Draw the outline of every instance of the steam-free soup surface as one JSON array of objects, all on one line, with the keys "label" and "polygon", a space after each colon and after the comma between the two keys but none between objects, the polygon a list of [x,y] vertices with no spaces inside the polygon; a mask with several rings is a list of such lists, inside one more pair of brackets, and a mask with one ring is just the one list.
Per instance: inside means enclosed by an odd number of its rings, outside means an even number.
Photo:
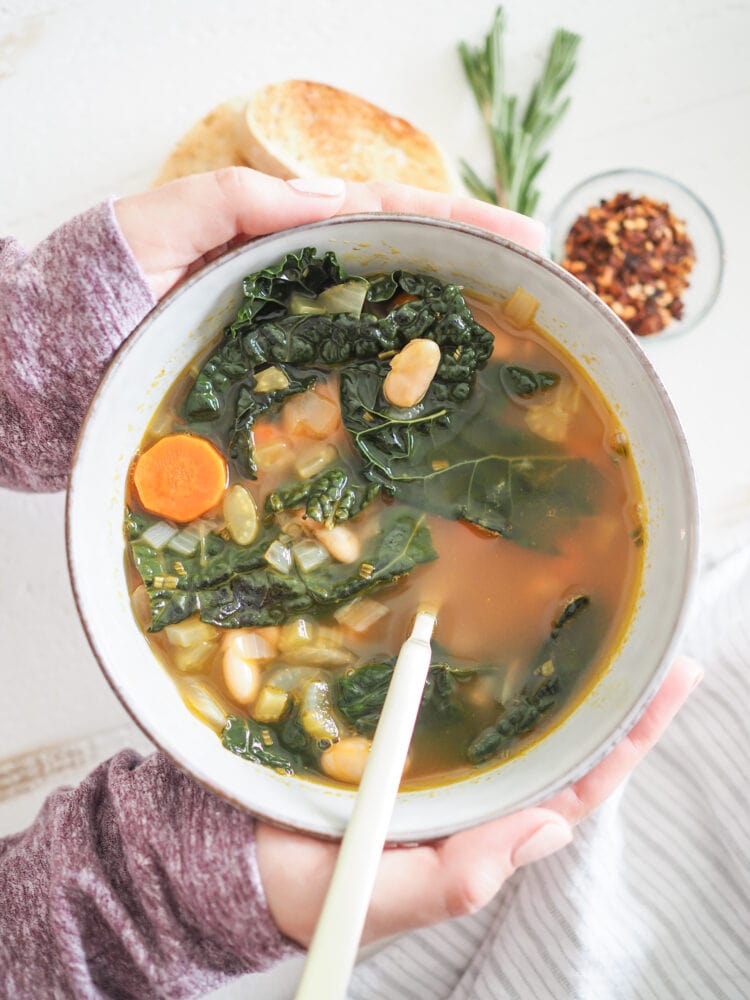
[{"label": "steam-free soup surface", "polygon": [[[431,277],[361,282],[335,272],[306,287],[290,266],[267,282],[280,301],[251,301],[235,327],[174,385],[157,412],[135,462],[129,497],[127,569],[137,616],[153,649],[173,676],[190,708],[217,731],[229,751],[289,773],[353,784],[361,775],[395,658],[417,608],[425,602],[438,608],[433,660],[404,780],[405,787],[447,782],[520,753],[568,715],[607,666],[628,622],[641,572],[644,530],[638,483],[625,435],[599,392],[570,357],[533,322],[534,300],[521,290],[504,306],[468,295],[448,294]],[[201,439],[221,461],[220,500],[187,521],[180,520],[187,474],[183,471],[155,482],[138,474],[155,445],[180,453],[184,441],[174,435]],[[416,342],[400,366],[406,405],[393,406],[387,379],[405,346]],[[410,404],[408,395],[423,379],[427,394]],[[368,342],[359,355],[346,344]]]}]

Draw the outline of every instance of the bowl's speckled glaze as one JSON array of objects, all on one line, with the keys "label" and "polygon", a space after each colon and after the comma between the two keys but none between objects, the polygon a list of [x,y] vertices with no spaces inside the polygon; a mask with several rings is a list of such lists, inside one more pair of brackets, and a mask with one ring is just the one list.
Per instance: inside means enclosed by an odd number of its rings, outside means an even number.
[{"label": "bowl's speckled glaze", "polygon": [[627,329],[591,292],[552,262],[497,236],[459,224],[407,216],[367,215],[344,217],[265,237],[215,260],[175,290],[142,323],[115,356],[92,403],[78,445],[68,494],[67,533],[69,567],[77,606],[92,649],[115,692],[148,736],[198,781],[225,798],[273,822],[326,837],[341,836],[356,793],[281,775],[227,753],[214,733],[187,710],[166,671],[159,666],[132,616],[123,568],[123,508],[129,463],[161,398],[184,367],[224,326],[240,301],[242,278],[306,244],[335,251],[349,270],[368,274],[396,267],[431,272],[500,300],[521,284],[542,302],[537,319],[581,363],[609,400],[629,436],[647,507],[648,531],[642,587],[630,627],[607,672],[565,722],[523,756],[471,778],[440,788],[399,795],[388,834],[391,842],[414,842],[435,838],[544,800],[594,766],[637,720],[663,679],[679,634],[697,569],[697,508],[691,463],[677,417],[651,366]]}]

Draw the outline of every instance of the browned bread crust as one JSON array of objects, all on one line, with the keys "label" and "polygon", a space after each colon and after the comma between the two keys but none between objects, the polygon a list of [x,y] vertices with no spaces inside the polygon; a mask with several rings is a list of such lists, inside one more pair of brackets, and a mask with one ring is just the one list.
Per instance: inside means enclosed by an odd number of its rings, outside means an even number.
[{"label": "browned bread crust", "polygon": [[282,177],[331,174],[355,181],[381,180],[402,182],[438,191],[450,191],[452,186],[443,156],[431,138],[403,119],[395,116],[353,94],[324,84],[301,80],[292,80],[265,86],[249,99],[246,111],[247,130],[244,151],[246,159],[258,169]]},{"label": "browned bread crust", "polygon": [[217,106],[183,136],[162,167],[154,184],[159,185],[179,177],[232,165],[248,166],[279,177],[333,175],[356,181],[396,181],[438,191],[450,191],[453,187],[450,171],[441,152],[431,138],[407,122],[354,95],[327,85],[299,79],[265,86],[248,99],[238,98]]}]

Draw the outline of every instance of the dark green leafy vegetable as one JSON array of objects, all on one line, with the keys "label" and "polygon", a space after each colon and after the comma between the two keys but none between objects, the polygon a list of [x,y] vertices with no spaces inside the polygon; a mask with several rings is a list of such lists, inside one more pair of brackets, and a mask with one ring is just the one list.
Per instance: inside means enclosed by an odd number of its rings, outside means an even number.
[{"label": "dark green leafy vegetable", "polygon": [[238,311],[237,317],[231,328],[232,334],[240,333],[246,324],[286,314],[289,296],[294,293],[315,297],[331,286],[345,282],[349,277],[338,261],[334,253],[329,251],[319,258],[315,249],[308,247],[294,253],[288,253],[279,264],[267,268],[245,278],[243,284],[244,299]]},{"label": "dark green leafy vegetable", "polygon": [[570,458],[562,454],[536,455],[489,454],[471,445],[464,434],[459,432],[451,439],[436,416],[427,434],[420,434],[419,423],[427,423],[427,418],[402,419],[390,427],[390,446],[363,431],[358,443],[372,462],[366,473],[405,503],[451,519],[462,519],[523,545],[548,551],[556,551],[557,538],[581,516],[590,513],[594,508],[600,480],[595,468],[584,460]]},{"label": "dark green leafy vegetable", "polygon": [[226,726],[221,735],[222,744],[232,752],[243,758],[269,767],[288,775],[294,775],[304,770],[304,762],[301,757],[283,746],[279,738],[272,728],[261,724],[250,718],[245,719],[232,715],[227,721]]},{"label": "dark green leafy vegetable", "polygon": [[522,697],[514,700],[495,725],[485,729],[473,740],[467,751],[467,757],[471,763],[478,764],[487,760],[509,745],[518,737],[531,730],[541,714],[539,708],[531,702]]},{"label": "dark green leafy vegetable", "polygon": [[589,605],[590,601],[589,597],[585,595],[580,595],[568,602],[563,610],[556,620],[551,633],[551,640],[557,639],[565,625],[569,623],[573,618]]},{"label": "dark green leafy vegetable", "polygon": [[375,546],[370,548],[364,560],[371,569],[365,577],[347,566],[327,564],[305,575],[304,579],[312,596],[317,603],[329,606],[342,603],[360,594],[396,581],[410,572],[419,564],[429,562],[437,558],[425,516],[416,517],[412,514],[401,514],[391,520],[375,541]]},{"label": "dark green leafy vegetable", "polygon": [[[287,398],[311,388],[317,382],[317,374],[298,378],[287,368],[281,368],[289,381],[286,387],[263,392],[259,392],[244,385],[240,386],[235,406],[235,414],[229,437],[229,456],[237,463],[243,474],[254,479],[258,473],[254,460],[251,431],[256,421],[267,412],[277,409]],[[254,380],[254,374],[248,377]]]},{"label": "dark green leafy vegetable", "polygon": [[540,716],[554,707],[564,695],[572,690],[592,656],[600,636],[600,623],[589,621],[584,629],[580,627],[585,609],[590,609],[590,599],[584,595],[569,600],[553,624],[551,632],[537,656],[537,664],[521,695],[506,706],[495,724],[483,730],[472,742],[467,751],[469,762],[476,764],[484,762],[510,746],[520,736],[533,729]]},{"label": "dark green leafy vegetable", "polygon": [[500,382],[511,397],[517,396],[523,398],[528,398],[539,392],[544,391],[557,385],[560,381],[560,377],[557,373],[544,371],[537,372],[521,366],[504,364],[500,370]]},{"label": "dark green leafy vegetable", "polygon": [[126,506],[125,527],[126,537],[130,540],[137,539],[146,529],[150,522],[145,516],[134,511]]},{"label": "dark green leafy vegetable", "polygon": [[156,631],[198,612],[203,621],[228,628],[250,627],[280,624],[304,612],[330,610],[360,594],[394,582],[419,564],[437,558],[424,517],[402,514],[389,520],[376,538],[371,541],[364,557],[373,570],[365,576],[360,575],[358,566],[332,564],[303,575],[294,569],[287,575],[270,568],[263,555],[274,535],[264,531],[252,546],[242,546],[214,534],[207,535],[202,546],[195,556],[177,558],[165,552],[158,552],[141,540],[131,545],[134,561],[148,592],[152,612],[151,631]]},{"label": "dark green leafy vegetable", "polygon": [[284,510],[304,509],[306,516],[330,527],[354,517],[370,503],[380,493],[378,484],[363,482],[350,470],[335,466],[308,480],[303,480],[281,488],[267,496],[265,507],[266,513],[272,515]]},{"label": "dark green leafy vegetable", "polygon": [[[395,660],[391,659],[385,662],[368,664],[339,678],[336,689],[336,700],[339,711],[362,735],[371,735],[378,723],[393,672]],[[423,725],[457,718],[463,713],[458,694],[458,686],[461,681],[473,676],[472,672],[444,663],[437,663],[430,666],[419,710],[418,724]]]},{"label": "dark green leafy vegetable", "polygon": [[[449,409],[468,398],[477,371],[486,364],[492,350],[493,336],[474,320],[458,286],[444,284],[433,277],[397,271],[369,287],[368,302],[385,301],[401,290],[416,298],[380,316],[368,312],[329,315],[289,314],[281,300],[300,284],[300,259],[304,256],[308,273],[316,275],[315,287],[340,277],[328,258],[315,258],[309,248],[278,266],[283,274],[292,274],[290,281],[262,272],[245,280],[253,294],[215,352],[205,361],[182,411],[189,424],[230,420],[230,454],[245,475],[255,476],[250,433],[257,417],[274,409],[286,398],[309,387],[318,376],[301,373],[298,368],[328,369],[346,364],[345,375],[360,363],[367,362],[375,373],[378,393],[389,366],[381,356],[390,356],[414,338],[427,337],[440,345],[442,358],[436,377],[420,409],[425,412],[447,405]],[[290,382],[286,389],[258,394],[252,389],[253,372],[269,364],[280,367]]]}]

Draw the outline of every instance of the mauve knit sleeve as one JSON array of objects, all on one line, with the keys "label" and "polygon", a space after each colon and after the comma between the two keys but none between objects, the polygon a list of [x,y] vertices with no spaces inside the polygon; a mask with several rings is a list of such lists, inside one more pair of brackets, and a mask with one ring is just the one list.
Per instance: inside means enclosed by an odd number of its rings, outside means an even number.
[{"label": "mauve knit sleeve", "polygon": [[27,254],[13,239],[0,239],[0,486],[21,490],[46,491],[64,489],[76,437],[92,395],[114,351],[155,304],[153,295],[119,228],[112,205],[109,201],[67,222]]},{"label": "mauve knit sleeve", "polygon": [[196,998],[241,973],[262,971],[299,949],[278,931],[266,906],[255,856],[252,818],[201,789],[159,753],[143,760],[126,750],[98,768],[78,788],[57,790],[46,802],[34,824],[25,832],[0,842],[0,996],[18,1000],[60,997]]},{"label": "mauve knit sleeve", "polygon": [[[77,788],[53,793],[28,831],[0,841],[0,996],[17,998],[90,997],[176,998],[198,996],[241,973],[263,970],[299,949],[278,931],[268,911],[255,857],[253,819],[206,792],[158,754],[144,760],[126,751],[99,768]],[[65,486],[73,447],[89,401],[113,352],[154,305],[154,298],[120,230],[110,202],[67,222],[27,255],[14,240],[0,240],[0,486],[29,490],[57,490]]]}]

